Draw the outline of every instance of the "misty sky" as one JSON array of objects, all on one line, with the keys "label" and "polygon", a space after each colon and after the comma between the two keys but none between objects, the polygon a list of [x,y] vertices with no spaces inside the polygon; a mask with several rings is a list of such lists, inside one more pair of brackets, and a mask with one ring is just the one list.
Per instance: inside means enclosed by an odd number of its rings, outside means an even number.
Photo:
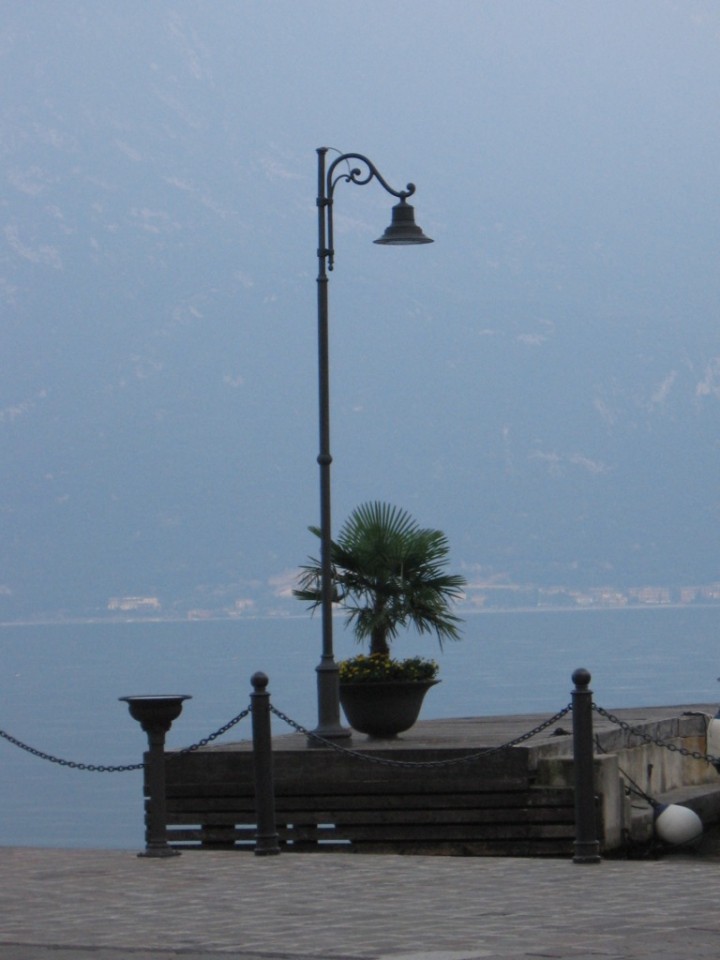
[{"label": "misty sky", "polygon": [[3,0],[0,21],[1,137],[0,290],[3,375],[0,379],[0,508],[4,517],[0,599],[13,612],[102,607],[110,596],[134,593],[238,599],[287,588],[290,573],[316,546],[306,527],[317,522],[316,147],[366,153],[395,188],[416,182],[416,217],[434,245],[392,249],[371,244],[387,225],[392,200],[377,186],[340,185],[336,194],[336,268],[330,280],[334,527],[362,500],[387,499],[449,535],[455,568],[522,581],[692,582],[718,579],[719,235],[720,6],[711,0],[333,0]]}]

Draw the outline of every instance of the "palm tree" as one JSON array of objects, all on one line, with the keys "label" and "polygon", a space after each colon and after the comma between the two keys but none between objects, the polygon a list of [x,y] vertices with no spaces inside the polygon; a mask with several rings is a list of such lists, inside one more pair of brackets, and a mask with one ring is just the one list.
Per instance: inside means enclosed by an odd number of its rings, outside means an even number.
[{"label": "palm tree", "polygon": [[[370,654],[389,656],[389,643],[402,628],[412,624],[420,633],[434,632],[442,649],[444,640],[459,639],[458,624],[461,620],[450,612],[450,602],[462,596],[465,577],[444,573],[449,549],[448,541],[442,531],[423,528],[405,511],[385,503],[373,502],[358,506],[344,524],[336,541],[332,541],[331,556],[334,601],[343,606],[359,643],[370,638]],[[310,563],[303,566],[295,596],[310,603],[313,609],[320,605],[321,566],[318,560],[312,558]],[[310,531],[319,537],[320,529],[311,526]]]}]

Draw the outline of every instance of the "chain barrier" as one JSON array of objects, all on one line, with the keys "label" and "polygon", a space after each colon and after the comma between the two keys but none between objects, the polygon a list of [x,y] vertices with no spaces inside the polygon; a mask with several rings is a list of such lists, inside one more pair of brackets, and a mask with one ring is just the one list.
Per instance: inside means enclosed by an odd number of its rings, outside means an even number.
[{"label": "chain barrier", "polygon": [[[543,732],[572,711],[572,702],[564,708],[540,724],[523,734],[498,746],[485,748],[459,757],[435,761],[401,761],[373,755],[346,747],[310,731],[270,704],[269,709],[276,717],[299,733],[322,746],[366,762],[395,767],[409,767],[440,768],[472,762],[489,755],[521,744]],[[720,758],[695,750],[691,750],[665,739],[655,737],[611,713],[593,702],[592,707],[597,714],[626,732],[644,741],[696,760],[700,760],[716,766],[720,765]],[[112,773],[142,770],[146,764],[107,765],[76,762],[55,756],[32,747],[0,729],[0,738],[36,757],[69,769],[91,772]],[[201,749],[225,734],[251,713],[250,706],[215,731],[193,744],[169,755],[168,759],[186,755]]]},{"label": "chain barrier", "polygon": [[[0,738],[36,757],[66,768],[89,772],[112,773],[135,771],[143,769],[146,765],[142,763],[116,766],[92,764],[72,761],[49,754],[32,747],[0,729]],[[166,757],[171,760],[175,757],[193,752],[207,745],[225,733],[250,714],[250,708],[247,708],[214,732],[199,741]]]},{"label": "chain barrier", "polygon": [[210,743],[224,734],[246,717],[251,713],[251,706],[242,711],[235,717],[229,721],[217,730],[199,741],[172,754],[167,759],[172,759],[177,756],[185,755],[194,752]]},{"label": "chain barrier", "polygon": [[490,747],[459,757],[435,761],[401,761],[373,755],[348,748],[309,731],[270,704],[270,710],[276,717],[289,725],[296,731],[323,746],[357,759],[385,766],[407,768],[441,768],[471,762],[522,743],[542,732],[567,715],[572,709],[572,703],[531,730],[501,745]]},{"label": "chain barrier", "polygon": [[4,731],[0,729],[0,737],[32,755],[67,768],[93,772],[111,773],[133,771],[143,769],[144,763],[119,766],[110,766],[80,763],[61,758],[45,753],[22,742]]},{"label": "chain barrier", "polygon": [[671,741],[653,736],[610,713],[593,702],[592,707],[595,712],[624,731],[638,737],[644,741],[692,759],[705,761],[712,765],[720,765],[720,757],[713,756],[699,751],[690,750]]}]

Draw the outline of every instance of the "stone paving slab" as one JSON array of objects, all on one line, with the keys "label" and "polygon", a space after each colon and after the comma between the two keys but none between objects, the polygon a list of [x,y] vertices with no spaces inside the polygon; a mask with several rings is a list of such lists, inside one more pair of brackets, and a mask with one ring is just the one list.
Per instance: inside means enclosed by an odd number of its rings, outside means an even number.
[{"label": "stone paving slab", "polygon": [[40,849],[0,847],[0,960],[171,960],[218,960],[227,956],[250,960],[505,960],[525,958],[632,960],[703,960],[720,954],[720,917],[716,896],[720,859],[687,854],[642,861],[605,861],[596,865],[578,865],[562,860],[301,854],[262,857],[230,851],[198,851],[167,859],[137,858],[133,852]]}]

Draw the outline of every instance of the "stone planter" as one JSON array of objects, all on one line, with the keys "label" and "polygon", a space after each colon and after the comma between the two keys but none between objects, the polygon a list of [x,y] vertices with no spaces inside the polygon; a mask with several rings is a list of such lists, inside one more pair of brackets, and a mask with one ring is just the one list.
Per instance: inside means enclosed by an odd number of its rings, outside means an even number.
[{"label": "stone planter", "polygon": [[349,724],[356,731],[367,734],[371,739],[390,739],[413,726],[417,720],[426,692],[440,680],[418,681],[399,681],[398,680],[358,683],[340,683],[340,701]]}]

